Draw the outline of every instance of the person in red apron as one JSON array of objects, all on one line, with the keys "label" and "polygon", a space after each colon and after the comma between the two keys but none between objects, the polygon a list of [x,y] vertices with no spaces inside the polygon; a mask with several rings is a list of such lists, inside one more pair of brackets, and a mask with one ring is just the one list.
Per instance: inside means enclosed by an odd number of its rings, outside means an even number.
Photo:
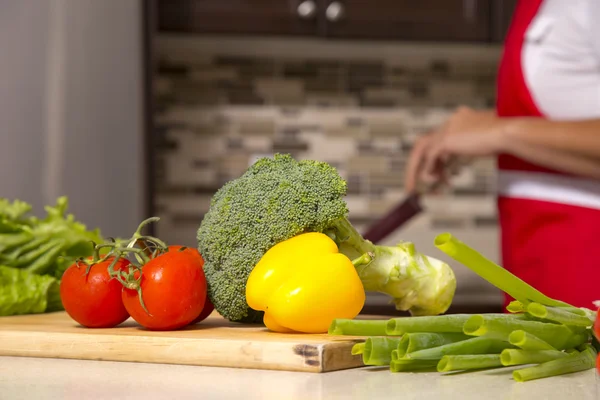
[{"label": "person in red apron", "polygon": [[[417,141],[409,160],[406,177],[406,190],[412,191],[420,180],[430,182],[444,179],[444,165],[454,157],[496,156],[498,161],[498,209],[501,244],[501,263],[506,269],[549,296],[579,307],[594,308],[593,301],[600,300],[600,26],[600,0],[520,0],[517,4],[505,41],[498,73],[496,110],[492,111],[477,111],[462,107],[440,128]],[[505,296],[505,307],[511,299]]]}]

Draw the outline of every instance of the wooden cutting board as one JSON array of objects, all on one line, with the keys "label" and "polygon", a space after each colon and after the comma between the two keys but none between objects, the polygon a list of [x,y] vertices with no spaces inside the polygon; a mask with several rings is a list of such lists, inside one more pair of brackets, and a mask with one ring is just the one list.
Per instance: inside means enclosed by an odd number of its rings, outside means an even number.
[{"label": "wooden cutting board", "polygon": [[108,329],[88,329],[76,324],[64,311],[46,314],[0,317],[0,356],[18,356],[155,363],[177,364],[313,372],[321,373],[363,366],[361,356],[351,356],[351,347],[362,338],[357,337],[299,334],[283,334],[271,332],[261,326],[231,323],[215,313],[199,324],[178,331],[158,332],[145,330],[130,319],[117,327]]}]

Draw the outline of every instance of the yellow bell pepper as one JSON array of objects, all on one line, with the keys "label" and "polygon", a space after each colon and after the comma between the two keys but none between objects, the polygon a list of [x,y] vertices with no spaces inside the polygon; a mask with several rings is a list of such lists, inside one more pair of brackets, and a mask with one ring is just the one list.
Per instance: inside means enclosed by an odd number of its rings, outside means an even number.
[{"label": "yellow bell pepper", "polygon": [[363,307],[366,299],[365,290],[356,270],[350,259],[339,252],[336,243],[324,233],[303,233],[277,244],[267,251],[249,275],[246,287],[246,301],[252,309],[265,312],[263,321],[269,330],[280,332],[326,333],[334,318],[355,318]]}]

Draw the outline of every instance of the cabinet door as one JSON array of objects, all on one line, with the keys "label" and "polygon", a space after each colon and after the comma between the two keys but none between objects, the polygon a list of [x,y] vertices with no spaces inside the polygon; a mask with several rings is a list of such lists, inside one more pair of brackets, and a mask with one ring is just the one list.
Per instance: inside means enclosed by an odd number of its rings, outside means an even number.
[{"label": "cabinet door", "polygon": [[512,17],[516,6],[517,0],[503,0],[501,1],[494,1],[492,4],[492,41],[497,42],[503,42],[504,38],[512,20]]},{"label": "cabinet door", "polygon": [[231,34],[257,34],[312,35],[317,33],[317,0],[169,0],[158,0],[158,31],[169,32]]},{"label": "cabinet door", "polygon": [[326,20],[326,36],[337,38],[381,39],[400,40],[439,41],[489,41],[491,36],[490,23],[490,0],[321,0],[322,17]]}]

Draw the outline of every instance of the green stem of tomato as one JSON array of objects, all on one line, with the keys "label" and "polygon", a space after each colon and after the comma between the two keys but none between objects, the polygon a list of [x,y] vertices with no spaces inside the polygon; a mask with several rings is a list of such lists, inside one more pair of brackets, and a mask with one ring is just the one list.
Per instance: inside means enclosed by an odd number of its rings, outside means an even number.
[{"label": "green stem of tomato", "polygon": [[145,242],[150,242],[156,245],[166,251],[167,247],[168,247],[166,243],[159,239],[155,237],[146,235],[142,235],[141,230],[147,225],[152,222],[156,222],[161,219],[158,217],[151,217],[143,221],[142,221],[134,233],[130,242],[127,247],[131,248],[137,243],[141,240]]},{"label": "green stem of tomato", "polygon": [[143,265],[150,261],[150,257],[148,257],[144,249],[140,248],[126,248],[118,247],[114,249],[114,251],[120,254],[125,253],[134,253],[134,255],[140,264],[141,267]]},{"label": "green stem of tomato", "polygon": [[[155,237],[141,234],[144,227],[150,223],[160,221],[160,217],[150,217],[140,223],[132,237],[125,242],[121,241],[112,243],[105,246],[112,248],[109,254],[116,254],[115,258],[109,267],[109,275],[113,278],[117,279],[127,290],[134,290],[138,293],[140,304],[146,313],[150,314],[144,302],[141,288],[142,272],[143,266],[162,253],[168,251],[168,247],[166,243]],[[124,254],[133,254],[139,265],[130,264],[129,271],[117,270],[113,269],[116,263]],[[136,279],[135,273],[139,271],[139,275]],[[127,243],[124,247],[124,243]]]},{"label": "green stem of tomato", "polygon": [[96,262],[100,259],[99,250],[97,247],[97,245],[94,241],[90,241],[93,250],[92,251],[92,262]]},{"label": "green stem of tomato", "polygon": [[[160,217],[150,217],[140,223],[131,238],[126,240],[114,240],[113,238],[111,243],[106,243],[99,246],[95,246],[95,252],[98,252],[100,248],[108,247],[110,250],[103,259],[104,260],[113,255],[119,258],[132,253],[139,266],[142,266],[161,253],[168,251],[168,245],[163,241],[155,237],[141,234],[143,228],[151,222],[159,221]],[[95,257],[100,257],[98,253]],[[139,248],[134,247],[137,245]]]},{"label": "green stem of tomato", "polygon": [[[114,268],[115,260],[109,267],[109,275],[113,277],[119,281],[123,285],[125,289],[129,290],[133,290],[137,292],[139,298],[140,304],[146,313],[151,316],[151,314],[148,310],[144,302],[141,288],[142,272],[142,268],[132,264],[130,264],[128,272],[120,270],[115,271]],[[136,279],[135,274],[137,272],[139,272],[139,275]]]},{"label": "green stem of tomato", "polygon": [[157,222],[161,219],[158,217],[150,217],[145,220],[141,222],[138,226],[138,227],[134,233],[134,236],[141,236],[141,232],[144,227],[152,222]]},{"label": "green stem of tomato", "polygon": [[[113,243],[105,243],[95,246],[95,249],[99,257],[100,251],[101,249],[106,248],[115,248],[115,244]],[[100,258],[99,258],[98,262],[102,262],[105,261],[111,256],[111,252],[110,251],[102,257]]]}]

